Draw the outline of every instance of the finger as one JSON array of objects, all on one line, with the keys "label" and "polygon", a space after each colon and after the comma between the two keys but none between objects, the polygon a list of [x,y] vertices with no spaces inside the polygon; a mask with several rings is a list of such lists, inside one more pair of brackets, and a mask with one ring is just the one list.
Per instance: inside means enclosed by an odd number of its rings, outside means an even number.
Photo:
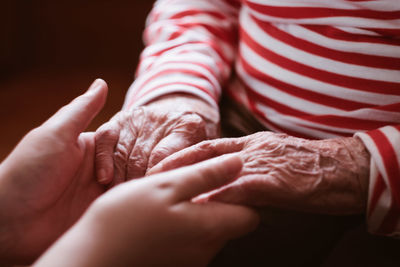
[{"label": "finger", "polygon": [[106,100],[107,90],[108,90],[107,85],[103,80],[97,79],[90,87],[86,93],[76,98],[70,103],[62,108],[41,126],[46,127],[54,130],[59,136],[66,136],[66,138],[77,138],[79,134],[85,130],[88,125],[101,109],[104,105]]},{"label": "finger", "polygon": [[192,204],[196,207],[192,207],[193,213],[198,212],[197,217],[201,219],[197,223],[203,226],[207,232],[212,234],[216,239],[226,241],[240,237],[256,229],[257,226],[260,220],[259,215],[253,210],[248,207],[215,202],[207,202],[209,203],[198,205],[200,204]]},{"label": "finger", "polygon": [[205,161],[195,165],[185,167],[168,174],[175,186],[174,197],[177,201],[189,200],[198,195],[212,190],[230,182],[239,174],[243,164],[239,156],[235,155],[226,155],[211,160]]},{"label": "finger", "polygon": [[234,184],[236,185],[231,184],[224,187],[198,197],[195,201],[199,203],[214,201],[222,202],[231,204],[250,205],[254,204],[249,199],[246,190],[243,190],[243,186],[242,185]]},{"label": "finger", "polygon": [[205,137],[199,138],[197,135],[194,139],[193,136],[188,136],[187,134],[179,132],[174,132],[162,139],[155,147],[152,151],[148,163],[147,170],[149,170],[165,158],[183,149],[195,144]]},{"label": "finger", "polygon": [[84,158],[82,162],[84,163],[81,168],[82,170],[82,176],[84,178],[79,181],[83,184],[87,184],[88,182],[92,182],[92,180],[94,173],[94,158],[93,160],[95,153],[95,133],[93,132],[84,132],[79,135],[78,140],[79,145],[82,147],[82,151],[84,151]]},{"label": "finger", "polygon": [[[138,136],[138,132],[136,131],[136,127],[130,127],[132,126],[126,118],[122,118],[122,122],[123,124],[120,133],[119,139],[115,148],[113,158],[114,170],[114,174],[113,185],[114,185],[127,181],[127,174],[129,159],[131,152],[135,145],[137,141]],[[138,119],[134,117],[133,119]]]},{"label": "finger", "polygon": [[164,159],[151,169],[150,169],[148,173],[149,175],[166,171],[189,165],[212,158],[218,156],[229,153],[238,152],[243,148],[244,144],[242,138],[221,138],[223,139],[218,139],[206,141],[200,143],[182,150]]},{"label": "finger", "polygon": [[134,179],[142,177],[145,175],[148,166],[148,162],[153,149],[157,144],[163,135],[163,131],[162,127],[157,127],[157,125],[152,123],[144,123],[141,127],[140,135],[138,136],[131,152],[127,161],[127,166],[126,179]]},{"label": "finger", "polygon": [[277,205],[286,204],[287,200],[290,199],[290,193],[283,191],[280,187],[281,183],[278,182],[270,177],[256,174],[257,175],[247,175],[230,184],[216,190],[208,194],[204,195],[204,197],[195,200],[199,202],[212,201],[225,202],[223,203],[246,205],[256,206]]},{"label": "finger", "polygon": [[97,180],[102,184],[109,184],[113,180],[114,174],[114,153],[116,145],[119,139],[120,131],[119,125],[116,121],[112,120],[111,121],[103,125],[96,131],[95,138],[95,144],[96,148],[95,153],[95,160],[96,172]]},{"label": "finger", "polygon": [[[89,153],[91,153],[94,147],[95,139],[95,133],[93,132],[83,132],[79,135],[78,140],[78,142],[81,147],[82,147],[82,151],[85,151],[86,154],[86,150],[90,150]],[[93,152],[92,155],[94,154]]]},{"label": "finger", "polygon": [[187,114],[182,116],[178,119],[171,132],[167,134],[153,150],[148,163],[147,170],[151,169],[154,166],[163,159],[172,154],[197,143],[207,138],[205,126],[205,123],[201,117],[195,114]]}]

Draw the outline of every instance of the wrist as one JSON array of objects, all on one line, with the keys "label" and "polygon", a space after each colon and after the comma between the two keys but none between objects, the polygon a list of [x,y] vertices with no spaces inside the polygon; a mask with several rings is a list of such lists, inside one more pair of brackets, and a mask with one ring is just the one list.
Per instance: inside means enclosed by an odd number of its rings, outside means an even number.
[{"label": "wrist", "polygon": [[370,153],[366,148],[363,142],[357,137],[351,137],[342,139],[341,140],[351,156],[357,166],[357,177],[360,185],[361,191],[361,196],[364,201],[366,206],[368,195],[369,182],[370,168]]},{"label": "wrist", "polygon": [[87,267],[94,266],[98,267],[102,266],[106,266],[109,261],[107,258],[108,255],[106,247],[109,245],[105,234],[101,232],[102,227],[102,223],[98,221],[96,222],[93,216],[87,212],[84,216],[53,245],[43,254],[33,266],[35,267],[44,266],[57,266],[61,267],[74,266],[83,266]]},{"label": "wrist", "polygon": [[186,113],[195,113],[203,119],[207,126],[207,136],[210,138],[215,138],[219,136],[220,119],[220,115],[218,107],[213,106],[204,100],[194,95],[182,93],[174,93],[161,96],[144,105],[149,107],[154,106],[158,106],[162,105],[164,111],[170,111]]},{"label": "wrist", "polygon": [[[337,170],[335,173],[335,179],[341,179],[344,181],[349,181],[349,186],[353,183],[355,187],[353,191],[358,200],[357,204],[359,212],[364,212],[367,205],[369,180],[370,156],[369,152],[358,138],[350,137],[343,138],[327,139],[327,143],[331,145],[332,149],[331,150],[333,162],[335,162],[333,167]],[[357,182],[355,184],[351,181]]]},{"label": "wrist", "polygon": [[[310,140],[306,141],[310,149],[316,152],[316,163],[320,172],[320,178],[322,182],[317,184],[318,186],[317,191],[319,195],[326,196],[327,201],[331,204],[328,213],[335,214],[360,214],[365,212],[367,205],[367,201],[369,178],[369,171],[370,157],[368,152],[362,143],[357,139],[350,137],[338,138],[319,140],[318,141]],[[326,203],[322,202],[321,208],[327,211]]]}]

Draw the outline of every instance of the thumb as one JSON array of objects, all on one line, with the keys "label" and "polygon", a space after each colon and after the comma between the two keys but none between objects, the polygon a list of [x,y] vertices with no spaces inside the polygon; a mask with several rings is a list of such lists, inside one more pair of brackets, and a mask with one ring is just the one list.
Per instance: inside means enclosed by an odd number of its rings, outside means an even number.
[{"label": "thumb", "polygon": [[76,98],[70,103],[62,108],[42,125],[42,127],[49,128],[53,130],[62,136],[77,138],[80,133],[84,131],[92,120],[104,106],[106,100],[108,88],[106,83],[101,79],[96,79],[84,94]]}]

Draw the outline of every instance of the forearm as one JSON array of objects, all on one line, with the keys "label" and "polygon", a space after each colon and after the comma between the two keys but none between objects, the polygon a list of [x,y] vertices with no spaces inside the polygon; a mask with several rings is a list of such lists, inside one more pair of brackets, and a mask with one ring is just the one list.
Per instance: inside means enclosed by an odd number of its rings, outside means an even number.
[{"label": "forearm", "polygon": [[105,239],[103,233],[99,232],[96,225],[88,218],[91,217],[86,215],[67,232],[51,247],[43,254],[33,266],[40,267],[45,267],[56,266],[63,267],[74,266],[78,267],[83,266],[88,267],[92,266],[94,267],[109,266],[107,256],[107,246],[109,245]]},{"label": "forearm", "polygon": [[363,200],[366,206],[367,202],[368,194],[368,189],[370,170],[370,159],[371,157],[369,152],[363,143],[359,138],[355,137],[351,137],[347,138],[343,138],[337,139],[347,150],[349,157],[349,163],[356,167],[355,171],[356,177],[359,183],[360,187],[360,195]]},{"label": "forearm", "polygon": [[158,0],[149,16],[148,21],[144,35],[146,48],[141,55],[140,63],[137,72],[137,78],[128,93],[125,102],[124,108],[144,104],[159,96],[171,93],[185,93],[197,96],[212,105],[216,106],[223,85],[229,78],[233,61],[235,57],[237,42],[237,30],[238,13],[240,6],[240,1],[231,1],[217,0],[213,1],[203,0],[189,0],[167,1]]},{"label": "forearm", "polygon": [[[316,141],[310,141],[310,148],[315,149],[317,152],[319,168],[324,181],[323,186],[317,186],[319,192],[323,192],[327,187],[333,196],[332,200],[337,202],[340,206],[341,202],[345,207],[347,202],[348,210],[342,210],[343,213],[365,213],[367,204],[370,156],[368,151],[360,140],[355,137],[349,137],[345,138],[339,138]],[[324,203],[321,202],[321,211],[324,211]],[[335,206],[332,201],[332,206]]]}]

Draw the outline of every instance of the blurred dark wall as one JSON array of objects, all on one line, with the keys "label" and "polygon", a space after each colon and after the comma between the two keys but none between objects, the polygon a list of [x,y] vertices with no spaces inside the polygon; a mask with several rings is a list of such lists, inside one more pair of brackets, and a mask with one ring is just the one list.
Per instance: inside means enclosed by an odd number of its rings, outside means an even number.
[{"label": "blurred dark wall", "polygon": [[27,131],[39,125],[60,107],[84,91],[94,79],[100,77],[106,80],[109,86],[109,94],[106,106],[90,126],[88,130],[94,130],[121,109],[126,91],[133,80],[138,58],[142,48],[142,34],[146,17],[153,4],[150,0],[79,1],[21,0],[2,0],[0,4],[0,162]]},{"label": "blurred dark wall", "polygon": [[61,1],[39,0],[6,0],[1,5],[5,5],[0,20],[1,30],[0,55],[2,75],[31,67],[42,66],[64,67],[77,66],[122,66],[133,66],[142,47],[141,36],[146,16],[150,9],[153,1],[140,0],[134,1],[123,0],[107,1],[103,0],[91,1]]}]

